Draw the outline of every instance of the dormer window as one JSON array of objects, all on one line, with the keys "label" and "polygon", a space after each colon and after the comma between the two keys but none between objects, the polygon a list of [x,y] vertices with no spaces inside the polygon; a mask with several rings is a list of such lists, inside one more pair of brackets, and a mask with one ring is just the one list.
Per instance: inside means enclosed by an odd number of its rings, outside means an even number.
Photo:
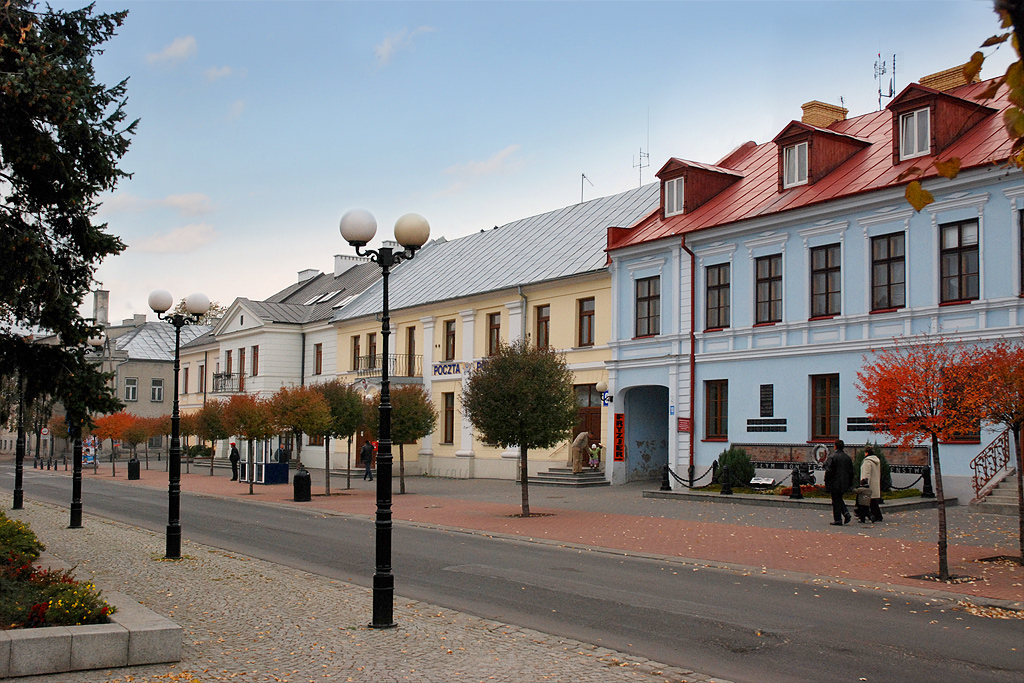
[{"label": "dormer window", "polygon": [[682,213],[684,209],[684,181],[683,177],[664,181],[664,213],[666,217]]},{"label": "dormer window", "polygon": [[784,170],[783,187],[787,188],[806,184],[808,180],[808,145],[805,141],[784,148],[783,168]]},{"label": "dormer window", "polygon": [[928,107],[900,115],[900,156],[902,160],[928,155],[930,151],[930,111]]}]

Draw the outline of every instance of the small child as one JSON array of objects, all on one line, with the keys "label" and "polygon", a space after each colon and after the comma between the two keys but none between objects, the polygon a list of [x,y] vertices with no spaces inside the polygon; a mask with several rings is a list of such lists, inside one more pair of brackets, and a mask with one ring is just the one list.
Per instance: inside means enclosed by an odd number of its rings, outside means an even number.
[{"label": "small child", "polygon": [[860,486],[852,490],[856,495],[855,513],[860,523],[865,523],[870,513],[869,507],[871,502],[871,489],[867,479],[861,479]]}]

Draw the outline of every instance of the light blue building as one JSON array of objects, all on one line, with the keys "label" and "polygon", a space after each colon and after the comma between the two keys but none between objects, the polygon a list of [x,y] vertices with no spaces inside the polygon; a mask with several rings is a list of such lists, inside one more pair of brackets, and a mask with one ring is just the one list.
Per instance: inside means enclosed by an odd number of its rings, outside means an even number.
[{"label": "light blue building", "polygon": [[[662,207],[632,228],[608,231],[613,293],[612,361],[609,365],[609,395],[613,412],[606,439],[618,448],[609,458],[613,482],[657,476],[666,463],[678,477],[698,476],[731,444],[742,445],[759,460],[809,459],[839,437],[853,446],[886,439],[873,431],[855,387],[856,376],[872,350],[891,346],[898,337],[937,335],[973,343],[1024,337],[1024,187],[1021,171],[1006,166],[1010,145],[1001,123],[1006,93],[979,105],[975,97],[988,83],[950,84],[958,69],[908,87],[883,110],[847,120],[846,110],[814,101],[770,143],[746,143],[714,166],[673,158],[661,168]],[[995,429],[983,428],[941,448],[946,496],[973,499],[971,461],[998,435]],[[910,167],[923,169],[923,183],[936,200],[918,213],[904,199]],[[937,177],[932,162],[958,156],[963,168],[954,180]],[[761,472],[782,479],[786,472]]]}]

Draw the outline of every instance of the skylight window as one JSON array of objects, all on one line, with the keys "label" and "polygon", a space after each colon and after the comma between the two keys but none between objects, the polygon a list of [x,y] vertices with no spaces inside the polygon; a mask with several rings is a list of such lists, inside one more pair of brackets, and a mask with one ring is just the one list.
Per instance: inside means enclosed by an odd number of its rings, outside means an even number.
[{"label": "skylight window", "polygon": [[667,216],[683,213],[684,207],[684,178],[678,178],[665,181],[664,185],[665,197],[664,213]]},{"label": "skylight window", "polygon": [[900,116],[900,156],[901,160],[923,156],[930,153],[930,111],[927,107]]},{"label": "skylight window", "polygon": [[783,187],[787,188],[805,184],[807,183],[808,176],[807,169],[807,158],[808,146],[806,142],[802,142],[797,144],[786,147],[783,152]]}]

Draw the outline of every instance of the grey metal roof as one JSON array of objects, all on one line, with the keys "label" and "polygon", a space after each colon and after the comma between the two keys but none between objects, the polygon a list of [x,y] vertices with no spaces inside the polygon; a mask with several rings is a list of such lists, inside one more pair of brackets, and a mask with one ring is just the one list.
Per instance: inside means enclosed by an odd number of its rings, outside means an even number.
[{"label": "grey metal roof", "polygon": [[337,304],[361,292],[368,286],[381,278],[381,269],[370,261],[352,266],[336,277],[331,273],[322,273],[301,282],[295,283],[262,301],[253,301],[241,298],[252,311],[268,322],[300,324],[331,319]]},{"label": "grey metal roof", "polygon": [[[116,338],[115,343],[117,350],[126,351],[130,360],[174,361],[175,328],[169,323],[161,321],[148,322]],[[211,330],[211,326],[203,325],[186,325],[181,330],[181,344],[183,345]]]},{"label": "grey metal roof", "polygon": [[[606,265],[606,232],[608,227],[629,227],[656,209],[660,201],[660,183],[651,183],[629,191],[588,201],[512,222],[503,226],[450,241],[436,240],[425,245],[413,260],[402,263],[392,271],[389,289],[389,302],[392,310],[396,310],[534,283],[549,281],[604,269]],[[378,281],[361,293],[358,297],[335,314],[332,320],[339,321],[376,313],[381,307],[382,283]]]}]

